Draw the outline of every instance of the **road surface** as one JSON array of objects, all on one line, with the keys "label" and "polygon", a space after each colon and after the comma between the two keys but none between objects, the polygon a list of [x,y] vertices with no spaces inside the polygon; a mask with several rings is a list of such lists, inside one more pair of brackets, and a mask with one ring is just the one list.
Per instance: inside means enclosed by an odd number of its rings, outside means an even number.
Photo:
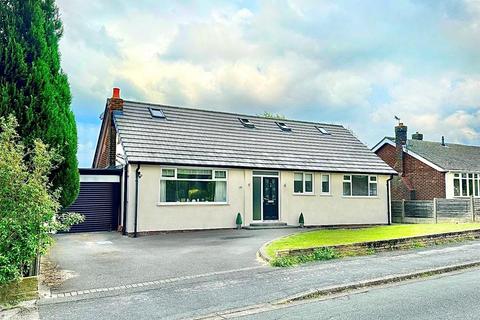
[{"label": "road surface", "polygon": [[411,319],[420,320],[434,320],[447,319],[451,320],[480,319],[480,270],[476,269],[461,273],[445,275],[438,277],[397,284],[394,286],[382,288],[375,288],[363,293],[351,294],[336,298],[305,303],[275,310],[237,318],[243,320],[261,319],[265,320],[274,319],[328,319],[349,320],[378,319],[401,320]]}]

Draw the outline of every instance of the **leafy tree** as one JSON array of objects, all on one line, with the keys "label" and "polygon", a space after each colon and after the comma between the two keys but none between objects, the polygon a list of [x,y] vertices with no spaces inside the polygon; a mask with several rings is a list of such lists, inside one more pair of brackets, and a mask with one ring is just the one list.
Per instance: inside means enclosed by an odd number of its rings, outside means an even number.
[{"label": "leafy tree", "polygon": [[14,114],[19,123],[19,134],[27,146],[34,147],[34,141],[38,138],[58,150],[64,161],[50,173],[50,180],[55,188],[61,187],[60,196],[61,205],[65,207],[72,203],[78,194],[79,184],[78,162],[76,157],[77,147],[77,135],[74,115],[70,109],[71,97],[67,76],[61,70],[58,43],[63,31],[57,8],[53,0],[1,0],[0,5],[0,116]]},{"label": "leafy tree", "polygon": [[[58,201],[60,191],[52,189],[48,177],[54,163],[60,160],[58,154],[50,149],[40,140],[35,140],[33,148],[29,150],[25,149],[16,132],[17,122],[11,115],[8,119],[0,118],[0,285],[10,282],[20,277],[27,266],[31,264],[37,254],[43,254],[52,242],[51,233],[60,230],[67,230],[70,225],[83,221],[83,216],[75,213],[65,213],[55,216],[61,207]],[[29,154],[29,161],[24,159],[25,154]]]},{"label": "leafy tree", "polygon": [[276,113],[272,113],[265,111],[264,113],[259,115],[259,116],[271,119],[275,119],[284,120],[287,118],[284,115]]}]

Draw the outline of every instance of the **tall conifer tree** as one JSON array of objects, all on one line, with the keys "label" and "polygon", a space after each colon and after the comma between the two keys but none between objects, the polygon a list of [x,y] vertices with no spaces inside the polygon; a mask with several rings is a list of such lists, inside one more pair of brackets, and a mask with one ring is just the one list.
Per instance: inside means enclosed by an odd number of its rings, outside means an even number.
[{"label": "tall conifer tree", "polygon": [[71,95],[67,77],[61,68],[58,43],[63,31],[62,24],[54,0],[1,0],[0,5],[0,116],[14,114],[19,122],[19,134],[27,145],[32,145],[35,138],[39,138],[50,146],[58,150],[63,159],[59,166],[52,173],[51,178],[54,188],[62,188],[60,201],[63,206],[67,206],[73,202],[78,194],[79,184],[78,164],[76,156],[77,148],[77,136],[75,119],[70,107],[71,101]]}]

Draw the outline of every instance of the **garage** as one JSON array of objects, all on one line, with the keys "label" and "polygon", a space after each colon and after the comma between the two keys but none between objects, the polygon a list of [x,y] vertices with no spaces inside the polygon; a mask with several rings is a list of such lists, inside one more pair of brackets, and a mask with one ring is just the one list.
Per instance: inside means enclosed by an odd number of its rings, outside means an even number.
[{"label": "garage", "polygon": [[86,220],[82,223],[74,226],[70,229],[70,232],[85,232],[108,231],[116,230],[119,224],[121,193],[121,186],[120,182],[122,173],[122,169],[80,169],[80,190],[76,201],[66,210],[70,212],[76,212],[84,215]]}]

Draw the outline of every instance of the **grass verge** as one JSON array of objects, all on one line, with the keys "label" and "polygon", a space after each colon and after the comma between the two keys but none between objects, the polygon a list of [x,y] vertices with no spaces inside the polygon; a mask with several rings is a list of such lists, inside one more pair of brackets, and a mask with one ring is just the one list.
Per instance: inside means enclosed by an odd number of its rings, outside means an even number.
[{"label": "grass verge", "polygon": [[[276,251],[288,249],[298,249],[314,247],[331,246],[381,240],[387,240],[410,237],[428,235],[451,232],[480,229],[480,224],[476,223],[452,224],[443,223],[445,224],[405,224],[352,229],[329,229],[315,230],[296,234],[275,240],[268,244],[264,251],[275,260]],[[297,260],[301,258],[294,258]]]},{"label": "grass verge", "polygon": [[321,248],[314,251],[313,253],[295,256],[289,256],[277,257],[271,260],[270,264],[275,267],[287,267],[299,264],[304,263],[315,261],[322,261],[335,259],[341,256],[332,248]]}]

